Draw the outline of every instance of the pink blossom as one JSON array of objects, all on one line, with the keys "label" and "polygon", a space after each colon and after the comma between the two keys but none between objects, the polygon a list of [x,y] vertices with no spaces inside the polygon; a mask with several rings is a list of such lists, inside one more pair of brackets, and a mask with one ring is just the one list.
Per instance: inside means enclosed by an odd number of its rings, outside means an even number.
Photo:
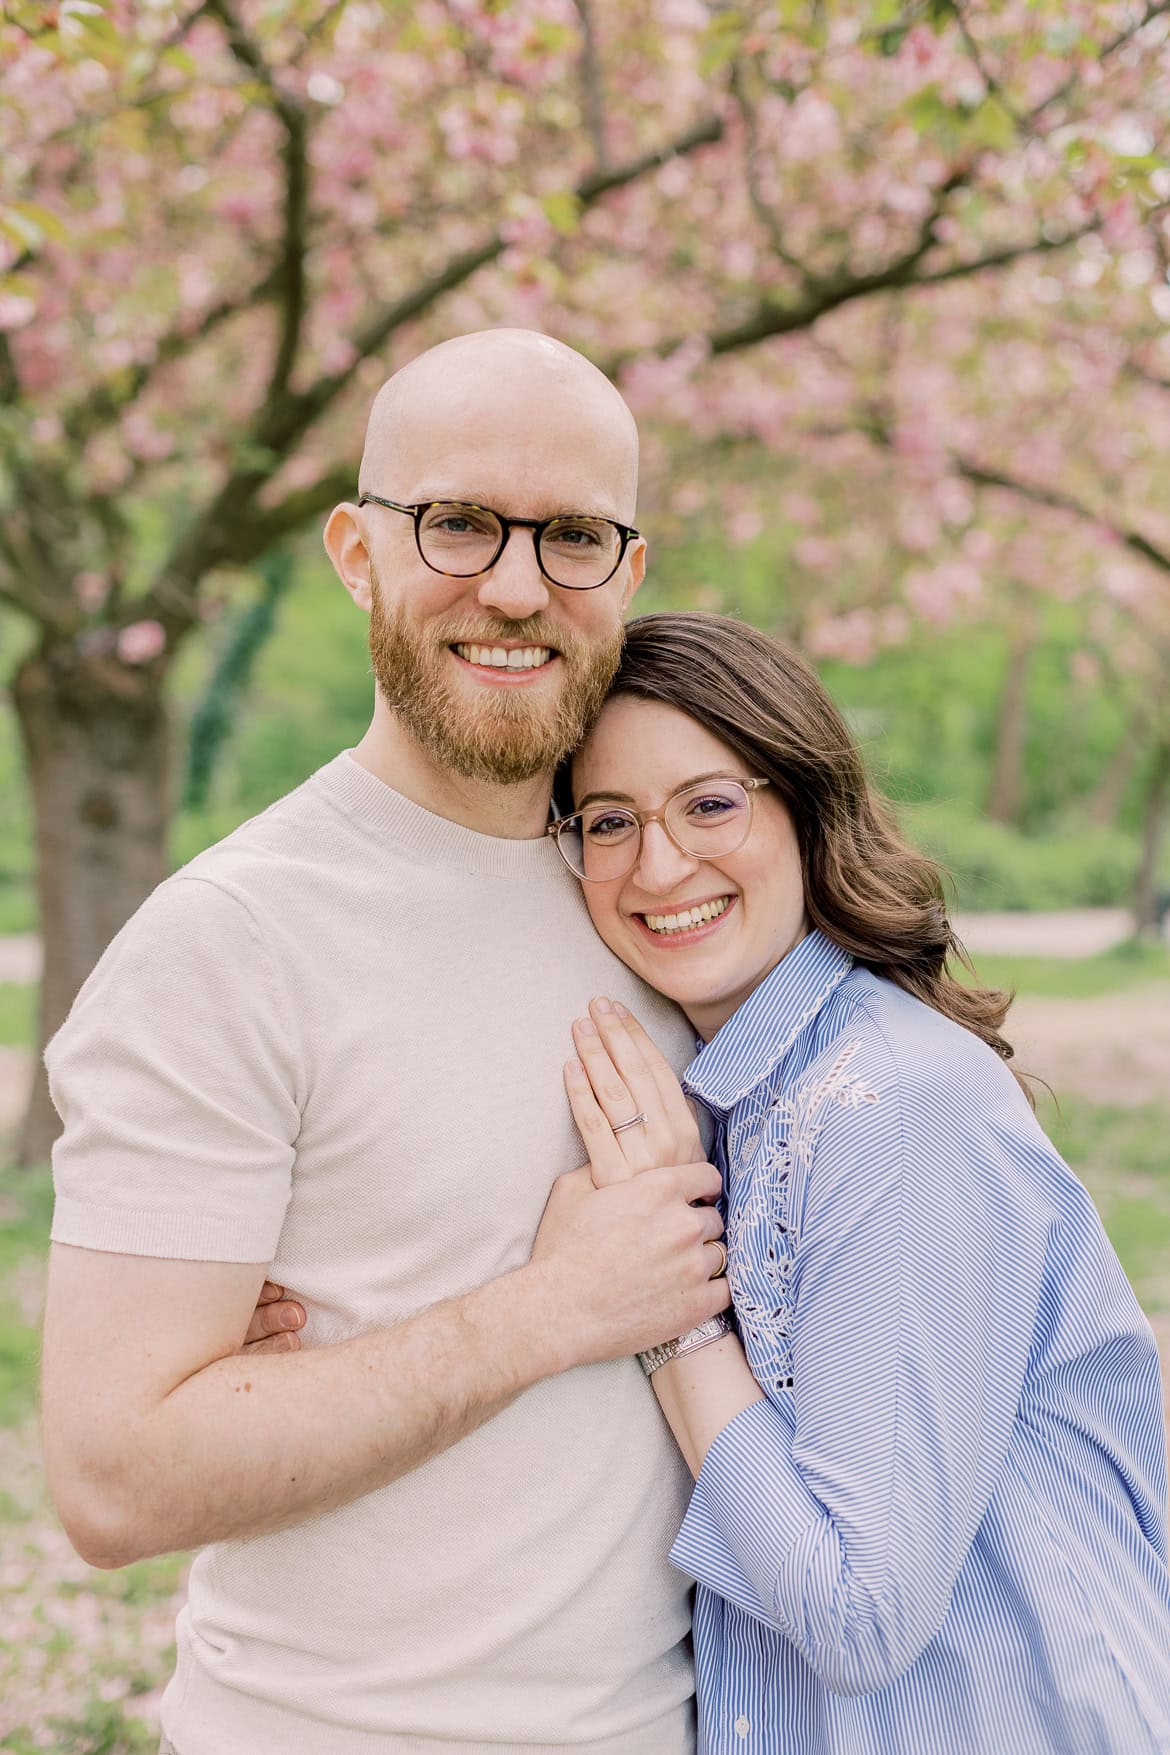
[{"label": "pink blossom", "polygon": [[116,645],[117,656],[125,664],[135,666],[150,663],[162,653],[166,644],[165,631],[160,623],[154,620],[147,620],[125,626],[118,634]]}]

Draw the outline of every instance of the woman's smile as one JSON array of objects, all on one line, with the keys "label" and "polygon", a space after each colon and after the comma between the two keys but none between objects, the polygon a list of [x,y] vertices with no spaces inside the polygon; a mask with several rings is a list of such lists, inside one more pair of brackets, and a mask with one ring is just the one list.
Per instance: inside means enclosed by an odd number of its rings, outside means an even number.
[{"label": "woman's smile", "polygon": [[735,894],[723,893],[713,897],[664,906],[651,910],[633,912],[630,917],[645,933],[656,949],[678,950],[706,940],[724,923],[737,901]]}]

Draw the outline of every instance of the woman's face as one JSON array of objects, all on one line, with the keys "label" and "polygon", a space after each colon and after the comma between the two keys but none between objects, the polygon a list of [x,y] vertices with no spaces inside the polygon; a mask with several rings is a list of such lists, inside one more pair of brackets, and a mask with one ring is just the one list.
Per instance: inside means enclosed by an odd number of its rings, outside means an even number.
[{"label": "woman's face", "polygon": [[[679,849],[657,821],[645,826],[638,863],[625,876],[582,884],[593,925],[606,944],[648,983],[678,1003],[707,1041],[808,930],[799,847],[790,816],[772,786],[751,792],[753,815],[749,836],[735,851],[703,860]],[[670,796],[697,781],[719,776],[743,781],[756,778],[727,746],[682,711],[657,703],[623,695],[606,704],[572,765],[576,809],[588,803],[591,818],[598,802],[618,804],[645,813],[659,813]],[[668,919],[704,904],[722,904],[722,912],[695,925],[668,925]],[[693,808],[696,819],[711,808],[699,787]]]}]

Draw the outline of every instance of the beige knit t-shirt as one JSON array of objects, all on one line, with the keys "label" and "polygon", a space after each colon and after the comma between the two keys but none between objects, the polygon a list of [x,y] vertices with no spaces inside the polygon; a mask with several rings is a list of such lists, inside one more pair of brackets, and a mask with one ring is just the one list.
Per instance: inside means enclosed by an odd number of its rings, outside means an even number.
[{"label": "beige knit t-shirt", "polygon": [[[310,1347],[392,1323],[526,1262],[553,1178],[584,1159],[560,1082],[571,1022],[600,991],[632,1005],[679,1068],[694,1045],[683,1019],[636,980],[594,936],[578,887],[547,838],[517,842],[479,835],[404,800],[346,754],[160,886],[111,945],[46,1055],[64,1131],[54,1157],[56,1242],[161,1257],[264,1263],[306,1303]],[[688,1581],[666,1562],[688,1498],[689,1477],[636,1360],[578,1368],[537,1385],[484,1427],[395,1483],[287,1531],[207,1547],[195,1561],[162,1721],[181,1755],[398,1755],[401,1751],[578,1750],[591,1755],[683,1755],[693,1747]]]}]

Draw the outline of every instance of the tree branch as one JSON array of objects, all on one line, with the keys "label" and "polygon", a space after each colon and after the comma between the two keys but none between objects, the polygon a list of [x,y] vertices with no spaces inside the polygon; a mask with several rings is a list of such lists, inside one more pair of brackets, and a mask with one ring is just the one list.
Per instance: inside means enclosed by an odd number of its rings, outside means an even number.
[{"label": "tree branch", "polygon": [[281,316],[277,347],[264,405],[274,412],[284,400],[299,347],[306,309],[305,261],[309,185],[307,117],[300,101],[284,91],[256,41],[244,27],[228,0],[206,0],[206,10],[223,24],[231,53],[244,69],[265,87],[285,135],[282,156],[285,168],[284,219],[280,256],[273,270],[272,283],[279,296]]},{"label": "tree branch", "polygon": [[62,416],[65,433],[74,445],[81,446],[98,431],[112,424],[144,391],[159,369],[190,351],[228,320],[265,301],[271,295],[274,271],[270,272],[241,297],[226,299],[210,308],[192,329],[176,325],[159,339],[152,359],[115,373],[93,385],[82,400]]},{"label": "tree branch", "polygon": [[[476,272],[499,258],[507,247],[507,240],[498,229],[470,248],[455,255],[442,268],[375,315],[352,337],[353,359],[344,370],[324,376],[298,396],[286,398],[283,407],[257,425],[255,442],[282,452],[308,428],[348,385],[363,360],[380,351],[394,331],[432,306],[441,296],[466,282]],[[721,118],[712,115],[668,143],[621,164],[591,172],[579,181],[574,192],[580,207],[585,210],[611,191],[630,185],[661,165],[720,139],[724,130]]]},{"label": "tree branch", "polygon": [[1005,490],[1032,503],[1068,513],[1086,522],[1091,522],[1110,532],[1118,542],[1161,570],[1170,574],[1170,550],[1162,548],[1138,531],[1102,513],[1098,513],[1070,494],[1032,483],[1003,471],[988,468],[956,453],[951,460],[957,472],[975,485]]},{"label": "tree branch", "polygon": [[758,133],[755,109],[747,93],[742,65],[737,61],[732,63],[730,74],[730,90],[740,115],[745,135],[744,173],[746,190],[753,213],[767,236],[774,255],[797,272],[806,284],[812,277],[810,271],[787,247],[784,241],[778,216],[763,197],[756,171],[755,161],[759,154]]},{"label": "tree branch", "polygon": [[21,392],[20,382],[7,333],[0,331],[0,403],[11,406],[19,401]]},{"label": "tree branch", "polygon": [[[933,237],[922,239],[885,268],[864,276],[844,273],[833,279],[815,277],[799,299],[786,303],[763,300],[748,317],[707,337],[711,356],[726,354],[771,338],[812,328],[822,317],[849,303],[890,290],[933,286],[1000,268],[1027,257],[1063,249],[1097,227],[1095,222],[1057,239],[1042,238],[994,251],[974,260],[923,273],[915,272],[933,244]],[[678,335],[654,349],[661,357],[673,353],[690,336]],[[630,352],[615,357],[602,368],[612,375],[637,354]],[[937,211],[926,225],[931,230],[940,215]]]},{"label": "tree branch", "polygon": [[585,99],[587,126],[593,150],[595,167],[600,171],[607,170],[609,162],[607,147],[603,76],[591,0],[573,0],[580,21],[582,40],[581,75]]},{"label": "tree branch", "polygon": [[[1170,0],[1149,0],[1143,13],[1129,25],[1121,30],[1103,46],[1098,57],[1099,64],[1111,58],[1122,49],[1153,20],[1170,12]],[[1027,113],[1026,121],[1030,124],[1074,90],[1078,82],[1078,76],[1074,73],[1057,86]]]},{"label": "tree branch", "polygon": [[[508,241],[496,230],[370,319],[354,338],[354,360],[345,370],[324,376],[298,396],[285,396],[279,409],[266,408],[256,426],[246,437],[247,447],[269,452],[272,463],[251,463],[237,468],[171,547],[143,600],[143,612],[160,620],[174,646],[198,621],[198,590],[201,579],[213,568],[253,558],[263,546],[350,490],[356,481],[356,469],[334,470],[309,489],[300,490],[268,512],[257,512],[255,500],[287,452],[351,381],[361,360],[377,352],[399,326],[426,311],[435,301],[503,253]],[[720,117],[708,117],[667,144],[620,165],[592,172],[579,182],[574,193],[584,209],[609,192],[630,184],[672,158],[718,140],[724,128]]]},{"label": "tree branch", "polygon": [[306,486],[292,491],[275,506],[258,514],[250,524],[243,552],[237,552],[234,558],[243,564],[261,555],[283,538],[301,528],[311,519],[341,502],[356,496],[360,458],[355,457],[350,462],[332,467]]}]

